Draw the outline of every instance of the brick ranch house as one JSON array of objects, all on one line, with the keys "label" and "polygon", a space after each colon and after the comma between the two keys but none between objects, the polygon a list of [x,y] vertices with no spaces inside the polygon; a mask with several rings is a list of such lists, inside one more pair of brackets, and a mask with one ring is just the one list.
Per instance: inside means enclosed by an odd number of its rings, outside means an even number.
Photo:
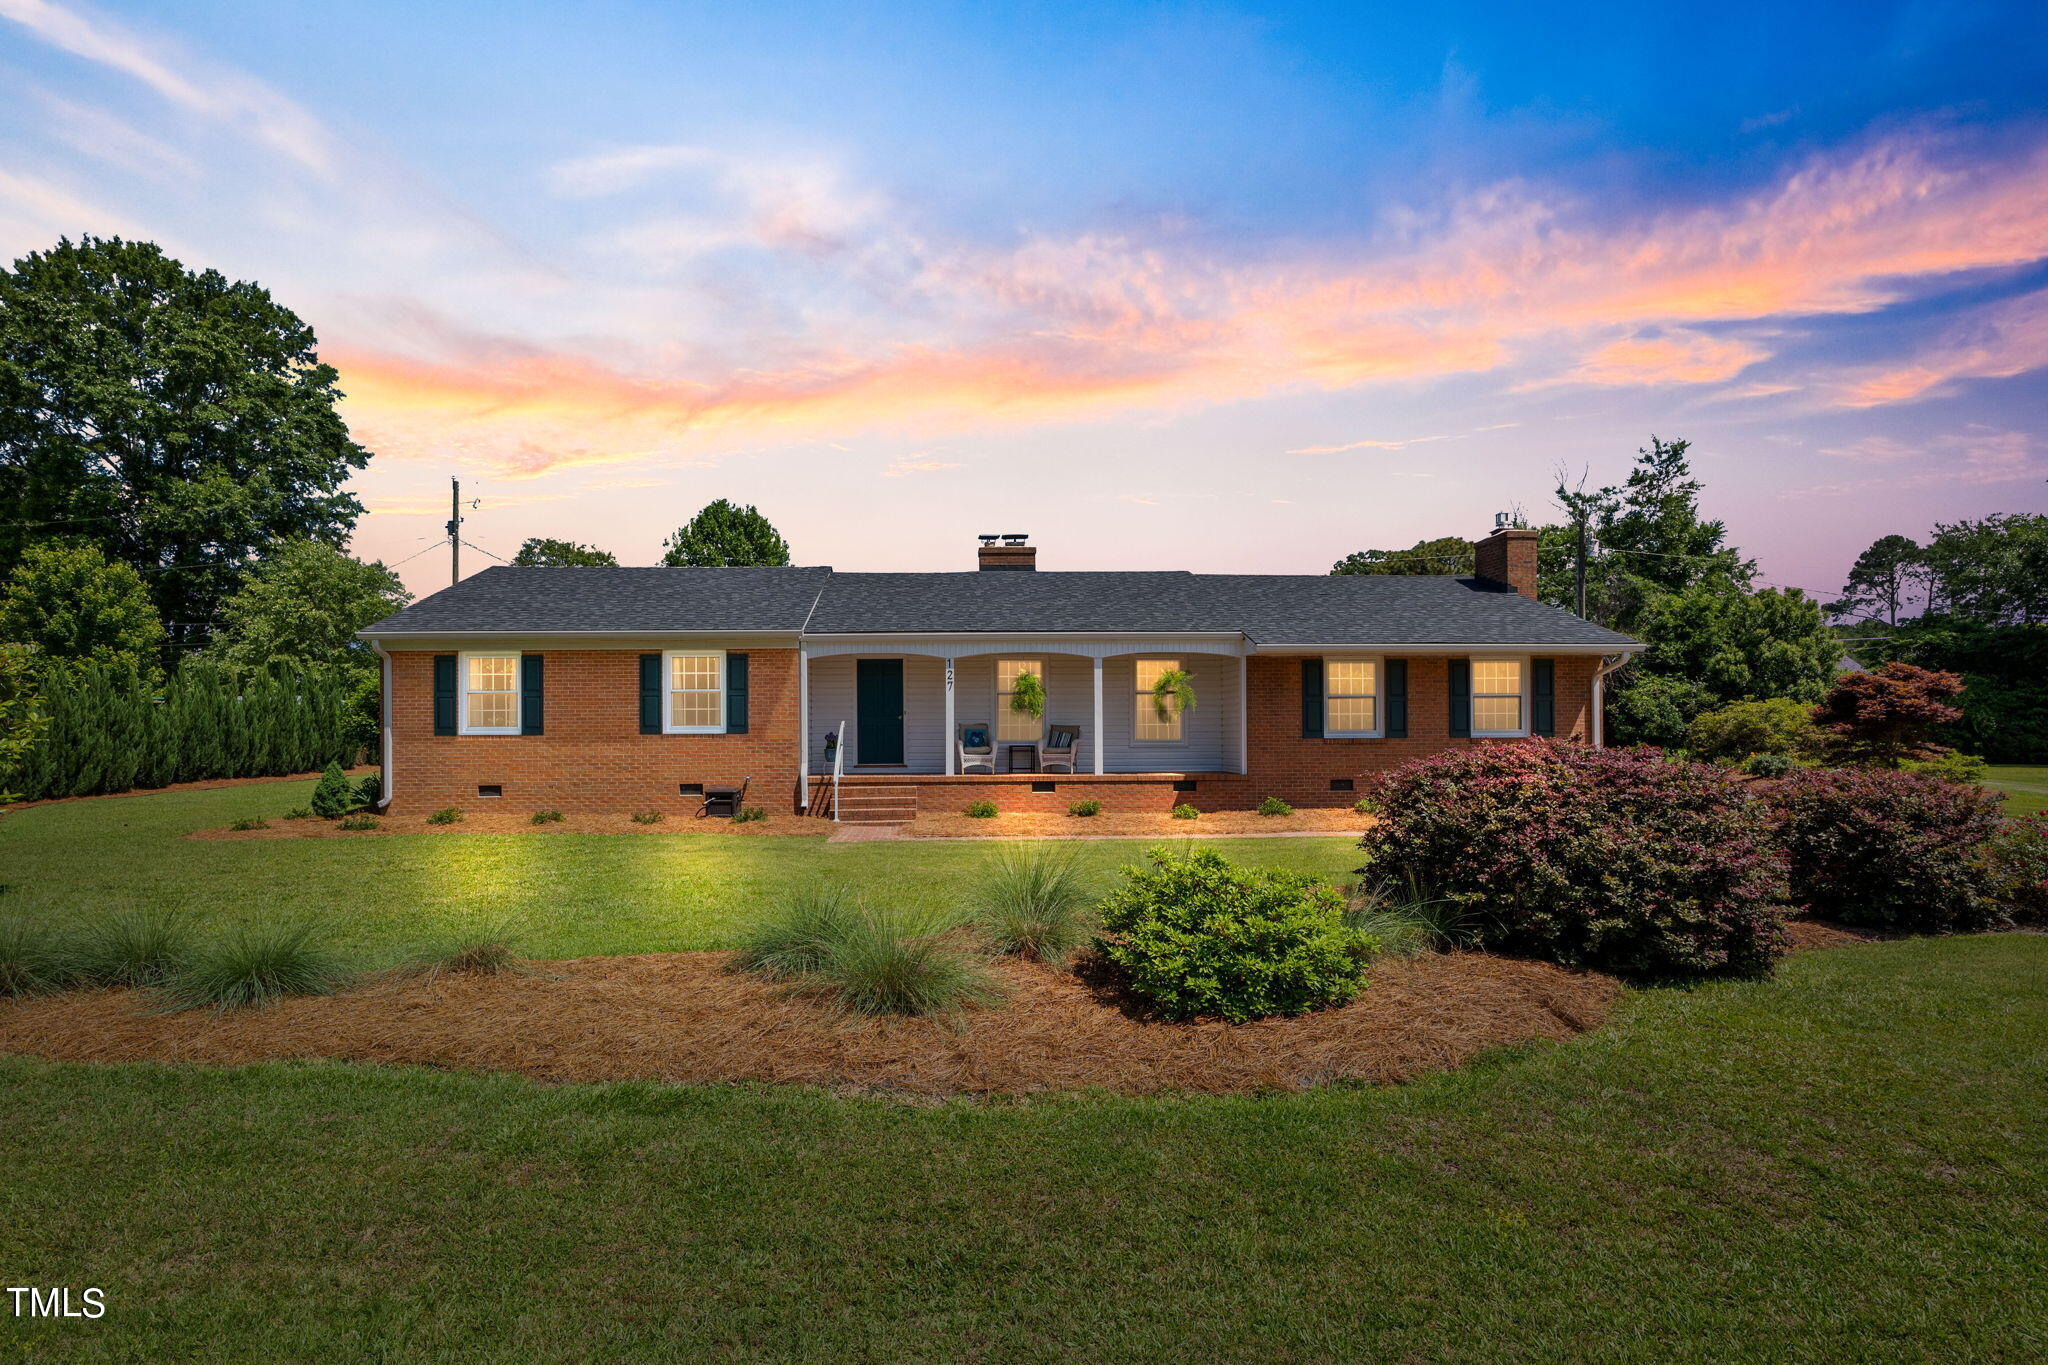
[{"label": "brick ranch house", "polygon": [[[1004,810],[1057,810],[1091,796],[1111,810],[1246,809],[1273,795],[1299,806],[1349,805],[1358,778],[1419,755],[1487,739],[1557,734],[1600,743],[1600,679],[1645,646],[1536,600],[1536,532],[1503,527],[1479,544],[1476,576],[1356,576],[1040,571],[1022,536],[984,537],[976,572],[864,573],[817,568],[490,568],[361,631],[384,658],[383,807],[404,813],[499,802],[518,810],[695,812],[703,789],[751,778],[748,803],[833,814],[851,820],[890,821],[987,798]],[[1155,700],[1152,682],[1168,668],[1191,675],[1194,707]],[[1045,692],[1042,717],[1014,709],[1010,698],[1022,674],[1035,673]],[[1072,743],[1071,771],[1048,769],[1061,742]]]}]

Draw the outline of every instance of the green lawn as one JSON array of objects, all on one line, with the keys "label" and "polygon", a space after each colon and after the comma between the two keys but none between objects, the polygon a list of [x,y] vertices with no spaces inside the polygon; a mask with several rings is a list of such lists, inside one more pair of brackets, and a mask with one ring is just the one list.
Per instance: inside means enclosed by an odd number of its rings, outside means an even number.
[{"label": "green lawn", "polygon": [[[1014,1361],[1628,1361],[2041,1359],[2048,1339],[2048,936],[2012,934],[1870,945],[1790,958],[1772,981],[1630,992],[1607,1027],[1567,1044],[1518,1049],[1416,1084],[1253,1098],[1071,1097],[917,1104],[769,1087],[544,1086],[514,1078],[324,1064],[240,1069],[64,1066],[0,1057],[0,1267],[8,1283],[104,1288],[101,1322],[0,1320],[5,1358],[124,1360],[463,1359]],[[275,787],[47,807],[0,819],[0,875],[13,908],[53,913],[153,886],[236,914],[330,912],[368,950],[401,943],[417,928],[504,907],[559,915],[546,943],[559,953],[716,943],[745,905],[787,876],[842,869],[924,897],[970,883],[982,848],[577,836],[194,844],[167,835],[303,799]],[[1243,842],[1235,854],[1349,867],[1342,841]],[[1102,865],[1130,850],[1081,844]]]},{"label": "green lawn", "polygon": [[2008,814],[2019,815],[2048,811],[2048,766],[1992,765],[1987,774],[1987,785],[2006,794],[2005,808]]},{"label": "green lawn", "polygon": [[[38,806],[0,817],[0,881],[13,887],[0,898],[0,912],[63,917],[126,901],[176,903],[225,919],[316,916],[332,924],[343,945],[371,960],[401,954],[453,928],[515,919],[531,956],[556,957],[722,947],[785,888],[815,878],[855,879],[897,900],[933,906],[957,903],[979,879],[998,845],[979,843],[879,843],[828,845],[822,838],[727,835],[427,834],[344,839],[196,842],[177,836],[247,816],[277,817],[310,798],[310,781],[151,794]],[[1294,866],[1342,879],[1360,862],[1353,840],[1344,838],[1214,840],[1237,860]],[[1144,842],[1086,841],[1070,845],[1101,884],[1114,881],[1116,867],[1142,856]]]}]

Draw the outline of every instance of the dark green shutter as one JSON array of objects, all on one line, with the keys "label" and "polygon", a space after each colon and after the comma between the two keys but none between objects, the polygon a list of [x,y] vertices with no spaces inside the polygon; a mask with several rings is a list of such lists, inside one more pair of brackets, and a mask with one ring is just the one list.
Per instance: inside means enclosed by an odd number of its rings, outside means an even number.
[{"label": "dark green shutter", "polygon": [[1320,738],[1324,736],[1324,667],[1322,659],[1303,659],[1301,670],[1302,696],[1302,732],[1304,738]]},{"label": "dark green shutter", "polygon": [[521,655],[521,734],[526,735],[543,735],[543,655],[529,653]]},{"label": "dark green shutter", "polygon": [[726,657],[726,707],[727,717],[726,732],[730,734],[744,734],[748,732],[749,714],[749,656],[744,653],[728,653]]},{"label": "dark green shutter", "polygon": [[639,731],[644,734],[657,734],[662,732],[662,673],[663,657],[659,652],[639,655]]},{"label": "dark green shutter", "polygon": [[1555,676],[1554,659],[1533,659],[1532,664],[1532,732],[1537,735],[1548,736],[1555,734]]},{"label": "dark green shutter", "polygon": [[457,733],[457,655],[435,655],[433,659],[433,734],[438,735],[453,735]]},{"label": "dark green shutter", "polygon": [[1406,738],[1408,731],[1408,699],[1407,695],[1408,665],[1406,659],[1390,659],[1385,662],[1385,715],[1384,736],[1391,738]]},{"label": "dark green shutter", "polygon": [[1449,693],[1449,734],[1453,737],[1469,737],[1471,733],[1471,680],[1469,659],[1450,659],[1448,663]]}]

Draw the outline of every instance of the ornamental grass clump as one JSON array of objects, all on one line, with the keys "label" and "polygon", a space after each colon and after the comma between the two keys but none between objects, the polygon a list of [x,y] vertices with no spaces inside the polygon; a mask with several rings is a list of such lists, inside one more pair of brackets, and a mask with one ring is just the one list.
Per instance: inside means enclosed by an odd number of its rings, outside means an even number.
[{"label": "ornamental grass clump", "polygon": [[950,940],[954,920],[878,911],[845,886],[823,883],[799,890],[749,934],[731,961],[732,968],[794,983],[802,992],[826,998],[857,1014],[936,1015],[998,1002],[1001,994],[983,962]]},{"label": "ornamental grass clump", "polygon": [[1347,925],[1374,938],[1383,956],[1414,958],[1452,947],[1465,915],[1452,900],[1432,894],[1412,880],[1386,880],[1356,888],[1344,915]]},{"label": "ornamental grass clump", "polygon": [[1792,899],[1815,915],[1847,924],[1935,933],[1985,928],[2001,919],[1983,850],[2002,828],[1997,794],[1933,777],[1879,769],[1840,769],[1794,773],[1772,790],[1769,800],[1779,819],[1778,836],[1789,861]]},{"label": "ornamental grass clump", "polygon": [[331,994],[353,980],[351,969],[310,923],[233,925],[218,938],[197,946],[184,963],[161,984],[158,992],[171,1010],[210,1008],[218,1012],[260,1007],[289,996]]},{"label": "ornamental grass clump", "polygon": [[73,977],[68,956],[54,932],[42,921],[16,917],[0,918],[0,998],[18,998],[61,989],[73,983]]},{"label": "ornamental grass clump", "polygon": [[1213,1015],[1235,1023],[1275,1015],[1296,1015],[1351,999],[1362,986],[1367,959],[1378,951],[1377,942],[1345,924],[1343,901],[1333,889],[1304,873],[1236,866],[1212,849],[1171,850],[1160,846],[1149,851],[1150,866],[1126,869],[1127,882],[1097,908],[1104,932],[1094,940],[1097,952],[1121,973],[1128,989],[1162,1017],[1174,1021]]},{"label": "ornamental grass clump", "polygon": [[415,954],[397,969],[400,976],[434,978],[442,975],[473,976],[497,975],[519,969],[523,962],[515,946],[524,931],[521,927],[508,921],[489,923],[450,937],[431,947]]},{"label": "ornamental grass clump", "polygon": [[84,923],[65,947],[69,968],[80,982],[100,986],[142,987],[157,985],[175,975],[189,957],[192,947],[191,921],[179,912],[157,907],[138,907],[111,911]]},{"label": "ornamental grass clump", "polygon": [[1750,798],[1739,779],[1713,765],[1672,760],[1650,749],[1597,749],[1581,744],[1536,740],[1473,746],[1412,761],[1375,782],[1380,819],[1360,841],[1372,860],[1364,875],[1412,882],[1446,903],[1448,937],[1457,944],[1647,978],[1764,973],[1787,946],[1785,869],[1767,805]]},{"label": "ornamental grass clump", "polygon": [[996,856],[991,873],[983,884],[973,915],[982,933],[997,951],[1061,966],[1090,938],[1091,926],[1086,907],[1087,893],[1072,847],[1055,843],[1007,848]]},{"label": "ornamental grass clump", "polygon": [[845,884],[820,882],[793,891],[768,917],[748,931],[731,961],[732,968],[778,979],[794,978],[817,970],[846,940],[862,931],[867,912],[858,894]]}]

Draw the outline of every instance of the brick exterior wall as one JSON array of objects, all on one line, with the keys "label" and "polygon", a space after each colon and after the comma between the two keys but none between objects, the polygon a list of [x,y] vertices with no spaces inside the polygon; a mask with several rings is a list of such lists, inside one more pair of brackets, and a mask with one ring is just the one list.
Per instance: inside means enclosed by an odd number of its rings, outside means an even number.
[{"label": "brick exterior wall", "polygon": [[[417,814],[448,806],[514,811],[619,812],[657,810],[676,815],[696,810],[701,798],[678,794],[681,783],[733,784],[751,774],[748,803],[776,810],[793,809],[797,787],[798,669],[795,649],[749,649],[749,732],[742,735],[639,734],[638,650],[538,651],[545,655],[544,734],[536,736],[437,736],[432,733],[433,652],[392,652],[393,813]],[[479,784],[502,785],[502,798],[478,798]]]},{"label": "brick exterior wall", "polygon": [[[547,651],[544,736],[435,736],[432,732],[432,653],[393,653],[393,811],[412,815],[443,807],[616,812],[651,809],[677,814],[695,810],[699,798],[678,795],[678,783],[731,783],[751,773],[750,804],[793,810],[798,787],[797,663],[795,650],[751,649],[748,735],[645,735],[638,733],[638,651]],[[1057,791],[1033,794],[1028,780],[981,781],[909,775],[887,781],[919,784],[925,805],[951,810],[984,798],[1007,810],[1063,810],[1076,799],[1099,798],[1107,810],[1162,811],[1183,800],[1204,810],[1249,809],[1270,795],[1300,807],[1349,806],[1357,793],[1330,790],[1331,779],[1360,780],[1415,757],[1481,741],[1450,738],[1447,660],[1411,657],[1408,668],[1408,737],[1401,739],[1305,738],[1301,732],[1301,659],[1288,656],[1255,656],[1247,659],[1249,774],[1196,774],[1197,792],[1177,795],[1169,782],[1122,775],[1042,775]],[[1589,739],[1594,657],[1555,658],[1556,736]],[[478,784],[501,784],[503,798],[478,799]]]}]

